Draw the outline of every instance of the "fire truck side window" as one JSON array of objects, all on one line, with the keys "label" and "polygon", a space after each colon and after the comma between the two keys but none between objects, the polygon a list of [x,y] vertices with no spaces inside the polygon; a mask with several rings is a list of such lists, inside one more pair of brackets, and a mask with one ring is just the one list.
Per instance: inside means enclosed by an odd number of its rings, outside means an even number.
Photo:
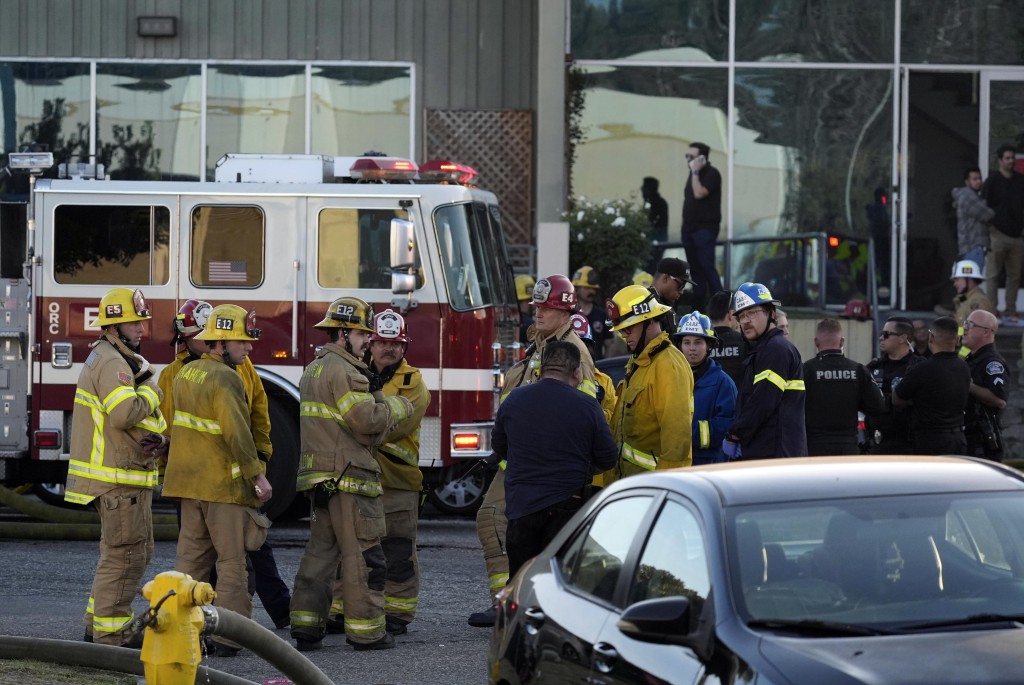
[{"label": "fire truck side window", "polygon": [[170,212],[167,207],[155,206],[60,205],[54,211],[54,278],[58,283],[82,285],[92,284],[115,285],[165,285],[169,278],[169,238]]},{"label": "fire truck side window", "polygon": [[[390,254],[390,223],[393,218],[408,219],[406,210],[391,209],[325,208],[320,212],[318,222],[317,267],[317,278],[319,285],[329,288],[370,288],[391,289]],[[423,286],[422,279],[418,279],[417,287]]]},{"label": "fire truck side window", "polygon": [[495,276],[493,262],[494,256],[488,254],[489,247],[483,238],[484,228],[479,225],[470,206],[461,204],[440,207],[433,213],[450,306],[456,310],[466,310],[495,305]]},{"label": "fire truck side window", "polygon": [[247,206],[199,206],[192,212],[190,271],[192,281],[196,286],[218,287],[256,287],[262,282],[264,273],[265,220],[263,211],[259,207]]}]

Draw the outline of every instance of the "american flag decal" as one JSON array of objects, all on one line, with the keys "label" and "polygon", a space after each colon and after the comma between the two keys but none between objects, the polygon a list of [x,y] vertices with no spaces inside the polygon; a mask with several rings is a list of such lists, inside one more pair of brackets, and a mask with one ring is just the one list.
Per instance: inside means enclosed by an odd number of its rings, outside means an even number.
[{"label": "american flag decal", "polygon": [[246,283],[248,279],[246,262],[244,260],[228,261],[212,261],[208,261],[208,279],[210,282],[227,283]]}]

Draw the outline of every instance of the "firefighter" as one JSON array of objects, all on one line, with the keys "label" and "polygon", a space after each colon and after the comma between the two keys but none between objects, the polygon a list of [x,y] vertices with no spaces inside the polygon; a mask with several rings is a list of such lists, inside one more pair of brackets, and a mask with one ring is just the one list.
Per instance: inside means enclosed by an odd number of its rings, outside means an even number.
[{"label": "firefighter", "polygon": [[[176,353],[175,360],[161,371],[158,382],[164,394],[161,409],[164,416],[174,416],[173,380],[184,366],[200,358],[208,348],[207,343],[195,337],[203,330],[213,308],[208,302],[189,298],[179,309],[173,323],[172,345],[183,344],[184,349]],[[277,629],[284,629],[289,623],[290,590],[281,578],[271,546],[266,541],[258,550],[247,552],[253,576],[255,591]],[[251,360],[247,356],[236,369],[242,379],[248,404],[250,424],[257,451],[261,460],[268,463],[273,451],[270,435],[270,425],[267,396],[262,382]],[[216,586],[215,569],[211,576],[211,583]],[[180,526],[180,506],[178,516]]]},{"label": "firefighter", "polygon": [[725,461],[720,448],[727,430],[733,421],[735,413],[737,390],[735,384],[723,368],[713,357],[712,352],[718,345],[717,335],[710,318],[697,311],[684,316],[672,338],[675,345],[680,349],[690,366],[694,377],[694,403],[691,434],[694,466]]},{"label": "firefighter", "polygon": [[372,373],[364,361],[373,330],[373,311],[369,304],[355,297],[340,297],[331,303],[324,318],[314,326],[329,335],[329,342],[317,350],[315,359],[307,366],[300,381],[301,449],[296,490],[309,493],[312,501],[310,536],[295,578],[291,609],[291,634],[300,652],[321,648],[332,599],[332,584],[340,558],[342,568],[346,641],[357,651],[393,648],[394,640],[386,630],[384,600],[387,566],[381,540],[386,534],[381,469],[375,457],[375,448],[392,428],[413,415],[413,404],[403,396],[385,396],[379,376]]},{"label": "firefighter", "polygon": [[858,413],[877,414],[885,410],[885,401],[880,390],[872,381],[870,372],[861,364],[844,356],[843,349],[845,342],[841,323],[837,319],[827,318],[817,323],[814,343],[818,353],[814,358],[804,363],[805,400],[805,423],[809,456],[838,455],[856,455],[861,453],[858,437]]},{"label": "firefighter", "polygon": [[987,294],[980,286],[984,283],[984,276],[981,268],[976,262],[969,260],[961,260],[954,264],[950,279],[957,293],[953,299],[954,310],[953,315],[956,321],[961,322],[966,321],[970,313],[980,309],[994,314],[996,310]]},{"label": "firefighter", "polygon": [[604,308],[597,300],[600,287],[600,278],[598,273],[592,266],[583,266],[573,274],[572,283],[575,288],[580,313],[587,318],[594,344],[590,347],[592,360],[596,361],[604,357],[605,342],[610,338],[610,333],[606,328],[605,318],[606,314]]},{"label": "firefighter", "polygon": [[520,320],[519,339],[520,343],[525,344],[528,342],[527,337],[528,328],[533,324],[533,319],[531,310],[532,292],[535,285],[535,280],[532,276],[525,274],[520,274],[515,277],[515,286],[517,297]]},{"label": "firefighter", "polygon": [[885,403],[883,411],[867,414],[868,442],[870,454],[913,454],[913,449],[910,437],[910,416],[906,408],[893,406],[892,397],[893,389],[897,387],[909,369],[924,361],[924,357],[915,354],[911,344],[914,330],[911,320],[905,317],[896,316],[887,319],[879,336],[880,356],[868,363],[867,368],[873,381],[882,393]]},{"label": "firefighter", "polygon": [[[537,281],[532,294],[535,322],[528,336],[530,342],[525,357],[511,368],[506,375],[500,398],[504,398],[517,387],[535,382],[539,377],[541,356],[546,343],[561,339],[571,342],[581,351],[580,390],[597,397],[593,362],[584,343],[574,331],[570,316],[578,310],[575,288],[566,276],[557,274]],[[483,548],[490,592],[492,596],[503,588],[509,579],[505,539],[506,527],[504,489],[504,471],[500,463],[476,516],[478,536]],[[495,610],[493,606],[472,614],[467,621],[474,627],[489,627],[494,624]]]},{"label": "firefighter", "polygon": [[619,478],[646,471],[692,465],[691,426],[693,407],[693,375],[689,365],[679,350],[672,345],[667,331],[662,331],[659,321],[670,310],[669,306],[658,301],[651,290],[635,285],[623,287],[608,303],[608,315],[613,331],[619,332],[631,354],[626,366],[626,377],[618,386],[616,407],[612,422],[613,433],[619,448],[619,459],[614,476]]},{"label": "firefighter", "polygon": [[964,454],[966,447],[964,432],[964,414],[972,382],[969,365],[957,354],[959,326],[952,317],[939,317],[931,322],[929,329],[929,345],[932,355],[908,371],[899,384],[893,389],[892,400],[895,406],[910,406],[911,431],[914,453],[922,455]]},{"label": "firefighter", "polygon": [[776,325],[775,314],[779,302],[762,283],[745,282],[734,291],[731,308],[749,345],[744,361],[744,377],[738,388],[739,395],[737,415],[721,448],[727,459],[758,459],[807,455],[804,412],[805,400],[803,369],[799,352]]},{"label": "firefighter", "polygon": [[[252,602],[248,589],[247,551],[258,549],[266,539],[266,520],[259,521],[258,508],[272,497],[272,488],[265,476],[266,463],[260,459],[254,439],[244,381],[236,369],[243,364],[260,332],[255,325],[255,313],[232,304],[214,306],[202,331],[194,337],[209,347],[200,358],[186,365],[173,380],[174,417],[163,496],[181,499],[181,524],[175,569],[205,583],[215,562],[218,579],[216,604],[251,618]],[[241,649],[232,642],[211,640],[214,656],[235,657]]]},{"label": "firefighter", "polygon": [[166,423],[160,411],[160,391],[147,360],[140,353],[141,341],[150,312],[141,291],[114,287],[99,300],[99,316],[90,324],[102,328],[102,336],[90,345],[91,351],[84,363],[76,388],[72,420],[72,435],[65,500],[78,505],[93,504],[99,513],[101,529],[100,552],[85,617],[85,641],[117,646],[141,647],[141,634],[132,636],[126,631],[134,617],[131,605],[153,552],[152,490],[158,481],[158,451],[162,446]]},{"label": "firefighter", "polygon": [[964,324],[963,345],[971,350],[966,360],[971,372],[972,380],[966,412],[965,435],[967,443],[967,455],[984,457],[996,461],[1003,461],[1003,444],[1000,421],[1001,410],[1006,407],[1008,391],[1008,374],[1006,362],[996,350],[995,335],[999,325],[998,319],[988,311],[975,311],[970,313]]},{"label": "firefighter", "polygon": [[[598,389],[595,396],[598,400],[609,424],[613,414],[616,401],[616,393],[613,381],[610,377],[595,366],[594,372],[595,376],[595,383]],[[587,317],[580,313],[575,313],[570,318],[571,325],[576,334],[584,343],[588,351],[592,351],[596,344],[593,338],[591,329]]]}]

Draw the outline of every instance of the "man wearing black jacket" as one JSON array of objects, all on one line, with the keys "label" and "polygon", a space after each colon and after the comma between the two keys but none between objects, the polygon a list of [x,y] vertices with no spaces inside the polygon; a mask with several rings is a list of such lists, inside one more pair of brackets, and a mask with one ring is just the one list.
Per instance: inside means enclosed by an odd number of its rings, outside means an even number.
[{"label": "man wearing black jacket", "polygon": [[911,345],[914,329],[910,319],[896,316],[887,320],[879,337],[880,356],[870,362],[867,367],[876,386],[881,390],[885,403],[883,410],[879,412],[868,412],[868,423],[869,443],[874,443],[870,450],[871,454],[913,454],[913,448],[910,436],[910,415],[907,408],[894,406],[892,400],[893,389],[897,387],[908,370],[924,361],[924,357],[914,353]]},{"label": "man wearing black jacket", "polygon": [[1001,410],[1006,406],[1008,374],[1006,361],[996,352],[995,335],[999,325],[995,316],[983,310],[976,310],[970,314],[964,324],[963,345],[972,351],[966,360],[971,372],[972,382],[970,388],[965,421],[965,435],[967,442],[967,455],[980,456],[996,461],[1003,461],[1003,447],[1000,422]]}]

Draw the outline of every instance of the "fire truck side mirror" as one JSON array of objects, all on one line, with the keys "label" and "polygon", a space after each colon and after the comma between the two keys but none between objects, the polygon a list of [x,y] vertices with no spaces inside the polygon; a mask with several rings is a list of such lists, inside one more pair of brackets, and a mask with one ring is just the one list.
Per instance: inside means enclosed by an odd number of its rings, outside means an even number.
[{"label": "fire truck side mirror", "polygon": [[404,273],[392,272],[391,282],[392,284],[392,293],[396,295],[402,295],[411,294],[416,289],[416,275]]},{"label": "fire truck side mirror", "polygon": [[415,226],[413,222],[406,220],[395,218],[391,220],[390,229],[391,267],[392,272],[411,272],[416,262]]}]

